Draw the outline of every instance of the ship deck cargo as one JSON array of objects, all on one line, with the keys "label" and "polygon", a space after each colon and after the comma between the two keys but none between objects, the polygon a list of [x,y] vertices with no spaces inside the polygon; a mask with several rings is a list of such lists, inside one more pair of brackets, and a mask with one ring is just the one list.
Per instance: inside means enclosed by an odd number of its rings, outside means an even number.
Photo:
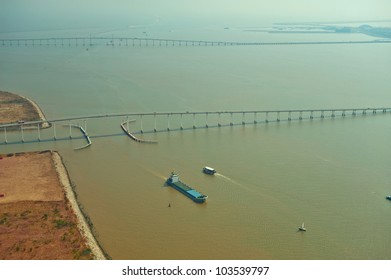
[{"label": "ship deck cargo", "polygon": [[208,196],[202,194],[179,180],[179,176],[177,174],[173,173],[172,173],[170,177],[167,180],[167,184],[172,187],[179,191],[185,195],[193,200],[194,202],[201,203],[205,202]]}]

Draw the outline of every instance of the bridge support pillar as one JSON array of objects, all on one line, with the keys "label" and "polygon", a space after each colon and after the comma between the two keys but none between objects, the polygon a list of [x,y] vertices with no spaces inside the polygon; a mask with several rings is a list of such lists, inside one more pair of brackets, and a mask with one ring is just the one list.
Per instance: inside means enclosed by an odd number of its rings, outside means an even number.
[{"label": "bridge support pillar", "polygon": [[195,122],[195,114],[193,114],[193,129],[196,129]]},{"label": "bridge support pillar", "polygon": [[245,122],[245,114],[243,111],[242,118],[242,125],[243,125],[247,124]]},{"label": "bridge support pillar", "polygon": [[208,124],[208,113],[206,113],[206,123],[205,127],[208,128],[209,127]]},{"label": "bridge support pillar", "polygon": [[300,111],[299,114],[299,120],[302,120],[302,111]]},{"label": "bridge support pillar", "polygon": [[5,143],[7,144],[8,143],[7,138],[7,134],[6,127],[4,127],[4,131]]},{"label": "bridge support pillar", "polygon": [[257,124],[257,114],[258,113],[254,112],[254,124]]},{"label": "bridge support pillar", "polygon": [[72,130],[71,121],[69,121],[69,138],[72,139]]},{"label": "bridge support pillar", "polygon": [[54,140],[57,140],[56,131],[56,126],[54,121],[53,126]]},{"label": "bridge support pillar", "polygon": [[277,114],[277,118],[276,121],[279,122],[280,122],[280,113],[278,110]]},{"label": "bridge support pillar", "polygon": [[333,119],[335,116],[335,111],[333,109],[331,116]]},{"label": "bridge support pillar", "polygon": [[230,113],[231,119],[230,126],[233,126],[233,113],[232,112]]},{"label": "bridge support pillar", "polygon": [[352,112],[352,116],[356,116],[356,110],[353,110]]},{"label": "bridge support pillar", "polygon": [[38,122],[37,127],[38,141],[41,141],[40,132],[40,125]]},{"label": "bridge support pillar", "polygon": [[312,121],[313,117],[313,111],[311,111],[310,114],[310,118]]},{"label": "bridge support pillar", "polygon": [[221,127],[221,113],[218,113],[218,127]]},{"label": "bridge support pillar", "polygon": [[288,121],[289,121],[293,120],[291,118],[291,111],[289,111],[288,114]]},{"label": "bridge support pillar", "polygon": [[140,132],[143,133],[143,126],[142,115],[140,115]]},{"label": "bridge support pillar", "polygon": [[23,125],[21,125],[20,129],[21,127],[21,138],[22,142],[25,142],[23,129]]},{"label": "bridge support pillar", "polygon": [[156,113],[154,113],[154,132],[157,132],[156,119]]},{"label": "bridge support pillar", "polygon": [[266,112],[265,120],[265,124],[266,123],[270,122],[268,120],[268,112]]},{"label": "bridge support pillar", "polygon": [[167,131],[170,131],[170,114],[167,114]]},{"label": "bridge support pillar", "polygon": [[342,117],[345,117],[346,115],[345,110],[343,110],[342,113]]}]

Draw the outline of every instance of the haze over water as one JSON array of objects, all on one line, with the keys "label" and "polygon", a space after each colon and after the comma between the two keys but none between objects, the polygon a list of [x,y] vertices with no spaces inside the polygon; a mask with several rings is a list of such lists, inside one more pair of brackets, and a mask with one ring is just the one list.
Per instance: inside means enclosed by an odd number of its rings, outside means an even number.
[{"label": "haze over water", "polygon": [[[0,145],[1,153],[48,149],[59,150],[77,190],[78,198],[93,221],[100,242],[112,259],[391,259],[391,254],[391,205],[384,197],[391,194],[389,139],[391,135],[390,113],[330,119],[320,119],[227,127],[143,134],[145,138],[158,140],[158,145],[144,145],[130,140],[120,129],[121,118],[88,121],[88,130],[94,145],[78,152],[72,149],[83,144],[82,140]],[[48,119],[99,114],[134,112],[301,109],[390,107],[390,86],[391,44],[386,44],[344,45],[163,47],[155,46],[85,46],[0,46],[0,89],[28,96],[40,105]],[[216,24],[166,25],[159,22],[109,29],[105,28],[17,32],[5,32],[0,38],[30,38],[60,36],[88,36],[92,34],[115,36],[256,42],[370,40],[375,38],[360,34],[272,34],[261,32],[249,32],[235,21]],[[163,183],[173,169],[179,173],[183,181],[209,197],[206,204],[197,204]],[[213,166],[219,173],[215,176],[204,175],[201,171],[204,165]],[[58,137],[67,137],[70,129],[58,127]],[[296,231],[304,220],[308,230],[305,234]],[[163,130],[167,125],[167,119],[161,117],[157,125]],[[152,119],[145,118],[143,127],[153,129]],[[172,117],[171,128],[179,127],[180,119]],[[138,118],[130,127],[134,130],[141,130]],[[36,131],[25,134],[26,139],[36,139]],[[43,131],[43,138],[51,138],[53,131]],[[20,134],[8,135],[10,141],[20,139]],[[197,126],[205,125],[205,118],[197,118]],[[190,118],[184,120],[185,126],[192,127]],[[271,26],[260,21],[257,27]],[[216,125],[217,120],[210,117],[210,123]],[[246,116],[251,123],[253,116]]]}]

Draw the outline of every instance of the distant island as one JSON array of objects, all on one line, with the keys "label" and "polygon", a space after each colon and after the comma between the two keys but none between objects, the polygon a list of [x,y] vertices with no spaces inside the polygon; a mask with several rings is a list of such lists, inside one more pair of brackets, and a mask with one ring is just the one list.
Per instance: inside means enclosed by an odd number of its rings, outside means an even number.
[{"label": "distant island", "polygon": [[326,26],[322,28],[325,30],[330,30],[335,32],[336,33],[359,33],[364,34],[375,37],[387,38],[391,38],[391,28],[385,27],[373,27],[369,25],[363,24],[365,25],[361,25],[358,27],[350,27]]},{"label": "distant island", "polygon": [[316,23],[277,23],[272,26],[274,27],[266,28],[249,28],[244,31],[256,32],[279,33],[290,33],[294,34],[301,33],[322,33],[326,34],[335,33],[354,33],[363,34],[374,37],[391,39],[391,27],[375,27],[367,24],[363,24],[356,27],[340,25],[336,25]]}]

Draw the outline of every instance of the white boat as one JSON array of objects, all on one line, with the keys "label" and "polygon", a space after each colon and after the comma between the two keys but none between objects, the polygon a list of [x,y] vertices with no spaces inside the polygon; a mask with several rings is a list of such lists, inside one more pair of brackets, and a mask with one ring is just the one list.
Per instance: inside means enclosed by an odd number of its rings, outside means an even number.
[{"label": "white boat", "polygon": [[216,173],[216,170],[210,167],[206,166],[203,168],[203,172],[206,174],[213,175]]},{"label": "white boat", "polygon": [[300,232],[301,231],[306,231],[306,229],[304,223],[304,221],[301,226],[298,228]]}]

